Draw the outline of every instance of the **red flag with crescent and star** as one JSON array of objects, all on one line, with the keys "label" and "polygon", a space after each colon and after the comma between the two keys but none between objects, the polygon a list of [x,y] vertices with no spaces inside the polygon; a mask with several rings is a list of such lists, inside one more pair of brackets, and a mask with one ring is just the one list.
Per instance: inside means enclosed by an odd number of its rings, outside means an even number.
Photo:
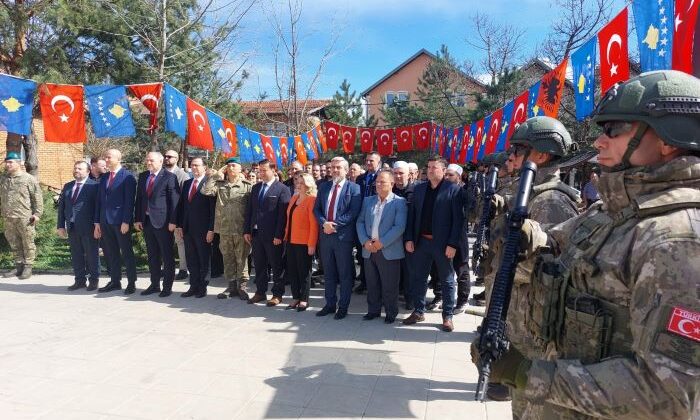
[{"label": "red flag with crescent and star", "polygon": [[225,132],[226,140],[228,141],[230,152],[224,156],[229,157],[238,156],[238,147],[236,133],[236,125],[230,121],[222,117],[222,124],[224,128]]},{"label": "red flag with crescent and star", "polygon": [[150,114],[150,121],[149,132],[153,131],[157,128],[158,120],[158,112],[159,102],[163,87],[163,83],[151,83],[149,84],[142,84],[130,85],[128,86],[134,96],[136,96],[148,110]]},{"label": "red flag with crescent and star", "polygon": [[490,122],[490,126],[488,130],[485,153],[486,155],[494,153],[497,145],[498,137],[500,136],[503,116],[503,108],[500,108],[492,114]]},{"label": "red flag with crescent and star", "polygon": [[282,162],[282,163],[285,167],[289,162],[289,154],[288,141],[287,137],[280,137],[280,155]]},{"label": "red flag with crescent and star", "polygon": [[394,129],[380,129],[375,131],[376,138],[377,144],[377,151],[380,155],[385,156],[389,156],[393,154],[393,145]]},{"label": "red flag with crescent and star", "polygon": [[466,162],[467,153],[469,146],[470,129],[470,125],[464,125],[462,133],[461,145],[458,158],[457,159],[459,164],[465,164]]},{"label": "red flag with crescent and star", "polygon": [[84,110],[84,90],[82,85],[63,85],[46,83],[39,88],[39,99],[44,129],[45,140],[49,142],[72,143],[86,143],[86,136]]},{"label": "red flag with crescent and star", "polygon": [[448,140],[447,137],[447,127],[444,127],[444,126],[439,129],[438,134],[438,144],[439,152],[438,150],[439,155],[444,157],[445,156],[445,152]]},{"label": "red flag with crescent and star", "polygon": [[474,150],[472,162],[477,162],[480,148],[484,145],[482,144],[484,136],[483,134],[484,132],[484,119],[480,119],[476,124],[476,132],[474,136],[475,139],[474,144]]},{"label": "red flag with crescent and star", "polygon": [[342,139],[343,151],[348,154],[352,154],[354,152],[356,135],[357,131],[357,127],[341,126],[341,135]]},{"label": "red flag with crescent and star", "polygon": [[452,137],[452,141],[450,155],[450,163],[457,163],[458,155],[459,137],[460,127],[455,127],[449,135]]},{"label": "red flag with crescent and star", "polygon": [[364,153],[369,153],[373,150],[374,142],[374,129],[370,128],[363,127],[359,128],[359,132],[361,147],[361,151]]},{"label": "red flag with crescent and star", "polygon": [[213,140],[209,126],[206,112],[204,107],[188,97],[186,100],[187,116],[188,129],[187,132],[187,144],[194,147],[205,150],[213,150]]},{"label": "red flag with crescent and star", "polygon": [[430,148],[431,128],[431,122],[425,122],[413,126],[413,136],[416,141],[416,146],[418,150],[424,150]]},{"label": "red flag with crescent and star", "polygon": [[626,6],[622,11],[601,30],[598,35],[600,58],[600,66],[601,88],[603,94],[616,83],[626,81],[630,76],[628,49],[628,10]]},{"label": "red flag with crescent and star", "polygon": [[324,127],[326,136],[326,140],[328,149],[335,150],[338,148],[338,142],[340,135],[340,125],[336,123],[329,121],[324,121]]},{"label": "red flag with crescent and star", "polygon": [[306,165],[308,161],[306,151],[301,135],[293,136],[294,140],[294,146],[296,153],[296,160],[300,162],[302,165]]},{"label": "red flag with crescent and star", "polygon": [[266,159],[271,162],[276,162],[277,160],[273,147],[271,138],[269,136],[261,135],[261,144],[262,144],[265,156]]},{"label": "red flag with crescent and star", "polygon": [[699,7],[695,0],[675,0],[675,8],[674,31],[672,50],[672,68],[689,74],[693,74],[694,41]]},{"label": "red flag with crescent and star", "polygon": [[413,138],[412,133],[411,126],[405,126],[401,127],[396,127],[396,135],[397,151],[400,152],[409,151],[413,149]]},{"label": "red flag with crescent and star", "polygon": [[510,139],[515,131],[519,126],[521,124],[527,120],[527,107],[529,96],[529,92],[527,89],[521,93],[514,101],[512,118],[509,124],[507,137],[506,142],[506,150],[508,150],[510,143]]},{"label": "red flag with crescent and star", "polygon": [[670,318],[667,325],[667,330],[681,336],[695,341],[700,343],[700,313],[679,307],[674,307],[670,315]]},{"label": "red flag with crescent and star", "polygon": [[[559,65],[542,77],[537,101],[537,105],[543,110],[545,116],[557,118],[563,92],[563,88],[565,83],[566,71],[569,60],[567,56]],[[490,153],[488,147],[485,153]]]}]

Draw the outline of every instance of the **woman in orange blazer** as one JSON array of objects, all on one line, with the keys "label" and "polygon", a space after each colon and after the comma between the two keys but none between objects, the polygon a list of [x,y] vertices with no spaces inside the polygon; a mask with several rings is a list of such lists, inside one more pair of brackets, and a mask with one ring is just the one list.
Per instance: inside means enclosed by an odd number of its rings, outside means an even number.
[{"label": "woman in orange blazer", "polygon": [[308,307],[312,261],[312,257],[315,253],[318,237],[318,223],[313,213],[314,204],[317,190],[316,184],[312,176],[306,173],[300,173],[294,176],[294,183],[296,194],[292,196],[287,209],[287,219],[285,239],[287,243],[286,252],[286,276],[290,283],[294,302],[286,308],[305,311]]}]

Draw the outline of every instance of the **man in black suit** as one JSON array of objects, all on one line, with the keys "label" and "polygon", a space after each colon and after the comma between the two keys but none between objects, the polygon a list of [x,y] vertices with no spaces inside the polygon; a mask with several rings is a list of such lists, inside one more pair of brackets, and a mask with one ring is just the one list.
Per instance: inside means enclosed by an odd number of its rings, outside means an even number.
[{"label": "man in black suit", "polygon": [[444,179],[447,164],[443,158],[436,156],[428,160],[428,182],[418,183],[415,187],[412,201],[409,205],[409,212],[406,230],[404,234],[405,248],[409,255],[411,279],[410,287],[414,300],[414,312],[402,322],[408,326],[424,320],[425,304],[425,297],[427,290],[427,278],[434,261],[442,288],[443,302],[443,330],[449,332],[454,329],[452,319],[455,300],[455,273],[452,262],[457,250],[460,246],[460,237],[464,223],[463,204],[460,188],[455,184]]},{"label": "man in black suit", "polygon": [[255,269],[256,294],[249,300],[249,303],[257,303],[266,300],[269,279],[267,270],[268,264],[272,269],[273,280],[272,297],[267,303],[268,306],[275,306],[281,302],[285,287],[282,276],[283,266],[283,240],[285,235],[287,207],[291,197],[290,189],[285,185],[274,178],[276,164],[267,160],[261,160],[258,171],[261,181],[253,186],[246,210],[244,225],[244,239],[251,245]]},{"label": "man in black suit", "polygon": [[[171,294],[175,273],[175,263],[173,250],[174,244],[174,231],[176,227],[177,207],[180,195],[177,176],[163,168],[163,155],[158,152],[149,152],[146,157],[147,170],[139,174],[137,185],[135,219],[134,227],[138,231],[143,231],[146,244],[151,285],[141,293],[143,296],[158,292],[160,297],[166,297]],[[161,267],[162,266],[163,285],[162,292],[160,287]]]},{"label": "man in black suit", "polygon": [[99,223],[95,224],[94,238],[98,239],[103,238],[103,244],[105,256],[109,261],[108,265],[110,277],[110,282],[97,291],[102,292],[107,292],[121,289],[121,265],[123,260],[125,265],[128,282],[124,294],[131,294],[135,292],[136,276],[136,265],[134,256],[130,226],[133,220],[136,184],[136,180],[131,172],[121,166],[122,153],[115,149],[110,149],[105,154],[105,159],[109,172],[101,177],[98,190],[97,209],[99,216]]},{"label": "man in black suit", "polygon": [[[366,155],[365,160],[365,167],[366,171],[357,177],[355,181],[360,188],[362,202],[367,197],[376,195],[376,189],[375,182],[379,171],[382,166],[381,157],[377,152],[371,152]],[[360,268],[359,276],[358,279],[360,283],[355,289],[354,292],[360,294],[366,292],[366,281],[364,271],[364,264],[362,256],[362,245],[358,241],[355,245],[356,249],[356,261]]]},{"label": "man in black suit", "polygon": [[215,197],[207,196],[200,192],[206,181],[205,173],[206,167],[201,158],[193,158],[190,164],[193,178],[184,182],[182,190],[182,197],[179,201],[178,210],[176,234],[184,239],[190,286],[188,290],[180,296],[185,297],[195,296],[201,298],[206,296],[210,261],[212,249],[211,244],[214,238]]},{"label": "man in black suit", "polygon": [[98,252],[99,252],[98,242],[94,237],[94,223],[99,219],[95,211],[98,192],[98,183],[89,178],[89,165],[84,161],[79,161],[75,163],[73,172],[74,180],[65,184],[59,198],[57,224],[57,234],[63,238],[67,237],[69,241],[73,269],[75,280],[73,285],[69,286],[68,290],[73,291],[86,286],[86,276],[90,275],[87,290],[92,291],[97,288],[99,276]]}]

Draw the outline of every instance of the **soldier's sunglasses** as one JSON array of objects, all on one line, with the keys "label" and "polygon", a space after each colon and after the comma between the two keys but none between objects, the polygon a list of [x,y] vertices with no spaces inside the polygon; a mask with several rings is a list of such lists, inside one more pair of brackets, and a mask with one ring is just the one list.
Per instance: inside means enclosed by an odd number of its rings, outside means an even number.
[{"label": "soldier's sunglasses", "polygon": [[605,135],[609,138],[615,138],[621,135],[631,132],[633,128],[633,124],[629,122],[619,121],[609,121],[602,124],[602,129]]},{"label": "soldier's sunglasses", "polygon": [[525,153],[530,149],[527,146],[519,144],[513,144],[515,145],[511,145],[507,152],[509,155],[512,154],[516,156],[519,156],[527,154]]}]

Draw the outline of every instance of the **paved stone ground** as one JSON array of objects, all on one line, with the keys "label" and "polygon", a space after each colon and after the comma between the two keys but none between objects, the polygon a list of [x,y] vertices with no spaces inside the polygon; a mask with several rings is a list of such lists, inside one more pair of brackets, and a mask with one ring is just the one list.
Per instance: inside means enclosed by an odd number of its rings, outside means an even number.
[{"label": "paved stone ground", "polygon": [[[388,327],[381,320],[363,321],[360,316],[366,312],[365,296],[353,295],[349,318],[339,321],[314,316],[323,303],[322,289],[313,289],[310,310],[300,313],[244,303],[237,299],[217,300],[214,295],[224,288],[223,280],[215,280],[206,299],[181,298],[178,293],[166,299],[114,292],[106,294],[66,291],[73,278],[65,275],[37,275],[30,280],[2,279],[0,288],[0,419],[40,418],[45,419],[219,419],[292,418],[511,419],[510,403],[473,402],[477,371],[468,359],[468,343],[480,318],[464,314],[456,316],[454,333],[439,332],[440,312],[428,313],[426,322],[409,327],[396,323]],[[182,282],[175,282],[175,292],[182,292],[188,287]],[[149,282],[142,276],[136,286],[141,291]]]}]

